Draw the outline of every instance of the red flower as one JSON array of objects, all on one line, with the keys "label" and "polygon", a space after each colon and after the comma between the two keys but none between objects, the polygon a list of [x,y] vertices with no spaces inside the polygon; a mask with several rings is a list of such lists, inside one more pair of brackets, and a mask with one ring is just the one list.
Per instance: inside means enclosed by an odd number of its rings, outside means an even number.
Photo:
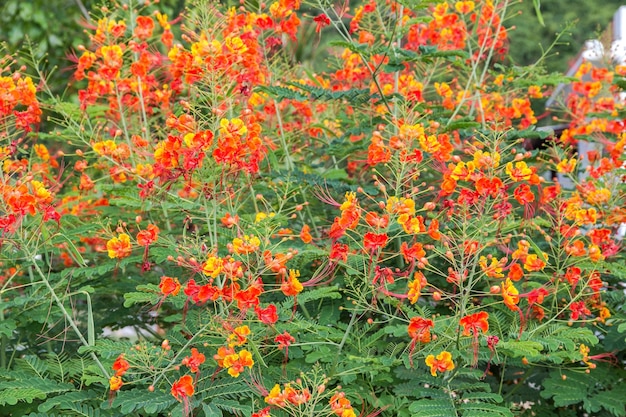
[{"label": "red flower", "polygon": [[270,407],[266,407],[258,412],[252,414],[251,417],[270,417]]},{"label": "red flower", "polygon": [[274,339],[275,342],[278,343],[278,347],[281,351],[284,347],[286,350],[290,345],[291,344],[297,340],[287,332],[285,331],[284,333],[277,336]]},{"label": "red flower", "polygon": [[538,304],[539,304],[543,303],[544,299],[545,296],[550,294],[549,293],[544,287],[540,287],[535,289],[534,289],[527,294],[526,295],[529,305]]},{"label": "red flower", "polygon": [[425,319],[421,317],[413,317],[410,321],[408,328],[408,335],[412,338],[414,342],[418,341],[421,343],[427,343],[431,341],[431,335],[430,330],[434,325],[433,321],[429,319]]},{"label": "red flower", "polygon": [[376,234],[371,232],[367,232],[364,236],[364,247],[368,252],[372,252],[376,250],[385,246],[387,242],[388,238],[387,234],[384,233],[380,234]]},{"label": "red flower", "polygon": [[515,199],[522,205],[530,203],[534,201],[535,197],[530,188],[527,184],[522,184],[515,189],[514,194]]},{"label": "red flower", "polygon": [[470,330],[476,337],[480,329],[484,333],[488,332],[489,326],[487,319],[489,315],[486,311],[482,311],[477,313],[463,317],[460,321],[460,324],[464,329],[462,334],[465,336],[470,336]]},{"label": "red flower", "polygon": [[320,33],[321,29],[326,26],[330,25],[331,21],[330,20],[326,14],[322,14],[317,16],[312,20],[316,23],[316,33]]},{"label": "red flower", "polygon": [[349,248],[347,245],[340,243],[336,243],[332,245],[329,256],[330,260],[342,260],[343,262],[347,262],[348,252]]},{"label": "red flower", "polygon": [[255,312],[259,320],[263,323],[269,325],[276,323],[278,320],[277,310],[276,305],[270,304],[267,308],[263,309],[258,306],[259,305],[255,306]]},{"label": "red flower", "polygon": [[578,301],[580,302],[575,302],[571,304],[570,309],[571,310],[570,317],[571,320],[577,320],[582,317],[583,318],[590,314],[591,314],[590,310],[587,308],[584,301]]},{"label": "red flower", "polygon": [[463,327],[463,336],[470,336],[470,330],[473,334],[473,365],[476,365],[478,361],[478,352],[479,344],[478,339],[479,331],[485,333],[489,330],[489,325],[487,320],[489,315],[485,310],[477,313],[463,317],[460,321],[460,325]]},{"label": "red flower", "polygon": [[129,363],[123,358],[123,354],[121,354],[115,361],[112,366],[112,368],[115,372],[115,375],[119,377],[124,375],[125,373],[130,367]]}]

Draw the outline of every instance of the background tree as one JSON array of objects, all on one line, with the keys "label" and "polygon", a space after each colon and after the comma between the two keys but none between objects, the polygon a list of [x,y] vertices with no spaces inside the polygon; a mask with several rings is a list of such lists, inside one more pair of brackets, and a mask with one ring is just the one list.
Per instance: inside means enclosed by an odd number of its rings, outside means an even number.
[{"label": "background tree", "polygon": [[584,44],[585,40],[596,38],[609,27],[615,12],[620,6],[625,4],[623,0],[607,0],[602,2],[585,0],[572,0],[565,2],[541,2],[541,12],[544,20],[545,26],[539,24],[535,13],[532,1],[523,1],[513,6],[516,15],[505,24],[510,27],[516,27],[510,36],[510,58],[515,65],[528,65],[537,61],[541,56],[543,51],[547,50],[554,41],[557,35],[567,29],[568,23],[574,23],[573,27],[564,34],[560,41],[546,58],[544,64],[549,71],[565,72],[576,57]]}]

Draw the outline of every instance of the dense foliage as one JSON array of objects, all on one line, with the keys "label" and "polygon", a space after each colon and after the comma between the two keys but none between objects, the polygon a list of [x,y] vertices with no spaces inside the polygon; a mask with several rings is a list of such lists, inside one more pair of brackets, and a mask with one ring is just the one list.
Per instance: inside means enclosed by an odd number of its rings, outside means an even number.
[{"label": "dense foliage", "polygon": [[[348,2],[321,1],[300,6],[300,0],[285,0],[227,8],[208,0],[194,3],[176,23],[155,4],[123,3],[95,10],[89,44],[79,51],[72,81],[79,87],[77,100],[58,98],[34,54],[26,66],[7,55],[0,64],[0,107],[2,175],[0,210],[0,336],[0,404],[5,415],[152,416],[528,416],[625,415],[624,346],[625,337],[623,228],[626,221],[624,198],[624,65],[582,66],[574,79],[545,73],[538,67],[507,67],[509,0],[431,2],[370,0],[348,9]],[[569,126],[558,138],[537,128],[533,105],[561,82],[572,83],[558,116]],[[323,31],[337,37],[324,72],[295,64],[301,35],[319,43]],[[593,145],[592,151],[577,154],[579,140]],[[132,329],[133,339],[116,336],[115,331]]]}]

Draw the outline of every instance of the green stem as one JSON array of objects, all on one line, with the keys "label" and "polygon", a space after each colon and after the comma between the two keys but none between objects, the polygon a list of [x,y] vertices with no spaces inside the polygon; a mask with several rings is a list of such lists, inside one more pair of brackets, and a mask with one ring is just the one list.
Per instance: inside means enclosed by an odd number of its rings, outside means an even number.
[{"label": "green stem", "polygon": [[[33,266],[47,288],[52,298],[61,311],[65,318],[72,328],[78,337],[81,343],[86,347],[91,346],[82,334],[73,318],[69,313],[51,285],[46,276],[36,262],[33,262],[32,265]],[[109,374],[94,352],[90,352],[90,355],[102,372],[103,376],[109,379]],[[34,254],[30,254],[31,260]],[[30,268],[31,273],[32,275],[32,268]]]},{"label": "green stem", "polygon": [[[3,333],[0,343],[0,365],[3,369],[7,369],[7,359],[6,354],[8,347],[8,337],[4,334]],[[4,322],[5,318],[4,314],[4,310],[1,306],[0,309],[0,322]]]}]

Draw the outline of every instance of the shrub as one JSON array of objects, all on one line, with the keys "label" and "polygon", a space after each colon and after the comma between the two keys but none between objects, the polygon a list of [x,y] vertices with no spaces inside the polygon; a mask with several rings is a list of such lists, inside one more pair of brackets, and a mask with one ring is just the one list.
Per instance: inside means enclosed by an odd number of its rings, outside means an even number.
[{"label": "shrub", "polygon": [[[625,223],[623,173],[623,103],[617,98],[626,69],[583,67],[568,99],[570,127],[558,140],[539,129],[531,105],[564,78],[543,73],[539,67],[508,68],[501,63],[507,51],[506,1],[412,2],[367,2],[355,8],[321,1],[303,14],[298,0],[226,9],[207,1],[189,7],[178,40],[169,18],[150,5],[105,7],[73,74],[81,87],[76,102],[53,97],[40,74],[38,83],[7,61],[2,66],[3,179],[2,190],[2,367],[0,402],[11,415],[92,415],[303,416],[307,415],[472,416],[623,414],[624,295],[619,285],[624,271],[619,228]],[[305,65],[293,65],[292,47],[307,29],[320,33],[333,30],[338,36],[326,73],[310,73]],[[102,329],[134,328],[140,338],[126,341],[102,336]],[[583,139],[603,145],[588,155],[576,155],[574,144]],[[42,107],[46,109],[50,130],[36,130]],[[541,150],[523,148],[530,138],[546,141]],[[556,172],[573,182],[570,188],[556,179]]]}]

